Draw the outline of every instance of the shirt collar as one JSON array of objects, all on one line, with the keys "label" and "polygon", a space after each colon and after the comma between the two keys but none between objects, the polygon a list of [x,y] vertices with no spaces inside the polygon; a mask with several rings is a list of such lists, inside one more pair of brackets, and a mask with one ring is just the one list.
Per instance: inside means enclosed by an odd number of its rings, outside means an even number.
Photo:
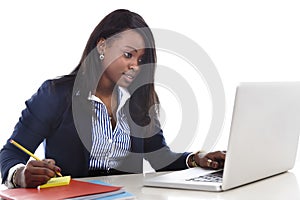
[{"label": "shirt collar", "polygon": [[[117,107],[122,107],[130,97],[131,96],[129,92],[126,88],[118,86],[118,98],[119,106]],[[89,100],[101,103],[103,104],[102,100],[98,97],[91,93],[93,92],[90,91],[88,96],[88,100]]]}]

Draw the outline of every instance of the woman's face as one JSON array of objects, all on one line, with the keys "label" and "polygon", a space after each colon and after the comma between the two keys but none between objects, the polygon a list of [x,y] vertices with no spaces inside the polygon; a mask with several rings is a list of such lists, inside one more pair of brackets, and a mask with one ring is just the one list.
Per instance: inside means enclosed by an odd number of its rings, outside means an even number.
[{"label": "woman's face", "polygon": [[104,58],[102,61],[103,66],[105,70],[102,75],[100,79],[101,83],[108,84],[107,86],[116,84],[122,87],[128,87],[132,82],[136,78],[140,72],[140,66],[144,52],[145,46],[143,38],[140,34],[133,30],[129,30],[121,33],[116,37],[112,39],[104,40],[100,40],[97,46],[99,53],[104,52]]}]

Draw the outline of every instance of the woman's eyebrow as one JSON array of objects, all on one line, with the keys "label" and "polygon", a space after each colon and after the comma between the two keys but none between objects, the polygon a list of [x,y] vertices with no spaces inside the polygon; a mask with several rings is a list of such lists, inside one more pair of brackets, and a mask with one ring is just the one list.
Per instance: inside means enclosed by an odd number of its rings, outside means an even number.
[{"label": "woman's eyebrow", "polygon": [[129,48],[136,52],[137,52],[137,49],[131,46],[126,45],[125,47]]}]

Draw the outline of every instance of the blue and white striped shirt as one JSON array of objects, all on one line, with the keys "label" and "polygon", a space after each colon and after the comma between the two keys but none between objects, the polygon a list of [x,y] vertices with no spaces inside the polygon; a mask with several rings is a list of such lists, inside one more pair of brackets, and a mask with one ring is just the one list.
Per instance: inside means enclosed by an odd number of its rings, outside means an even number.
[{"label": "blue and white striped shirt", "polygon": [[119,103],[116,114],[116,125],[114,130],[113,128],[105,104],[97,97],[93,95],[89,95],[89,100],[91,100],[94,106],[94,111],[95,113],[92,117],[92,147],[90,155],[90,161],[89,166],[90,170],[105,170],[111,168],[116,168],[123,158],[128,155],[130,148],[130,131],[125,114],[124,113],[123,106],[130,96],[129,92],[125,89],[120,87],[118,89],[118,103]]}]

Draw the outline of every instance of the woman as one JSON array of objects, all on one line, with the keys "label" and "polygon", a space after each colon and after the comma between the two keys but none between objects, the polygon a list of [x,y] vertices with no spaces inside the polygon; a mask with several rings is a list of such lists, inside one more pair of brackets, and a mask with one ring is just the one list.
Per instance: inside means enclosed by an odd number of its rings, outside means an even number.
[{"label": "woman", "polygon": [[44,142],[46,159],[42,161],[31,160],[27,162],[30,157],[8,142],[2,149],[0,154],[1,172],[3,181],[9,188],[18,187],[35,187],[46,182],[58,172],[75,177],[106,175],[142,172],[142,166],[143,158],[149,161],[154,170],[181,170],[189,167],[220,168],[224,165],[225,156],[224,152],[212,152],[207,154],[180,153],[173,153],[166,144],[157,118],[159,101],[154,89],[154,75],[156,63],[156,52],[153,36],[150,29],[141,16],[127,10],[116,10],[108,15],[99,23],[90,36],[80,62],[73,72],[68,75],[55,79],[45,81],[36,93],[26,103],[26,107],[9,140],[13,139],[33,153],[42,141]]}]

